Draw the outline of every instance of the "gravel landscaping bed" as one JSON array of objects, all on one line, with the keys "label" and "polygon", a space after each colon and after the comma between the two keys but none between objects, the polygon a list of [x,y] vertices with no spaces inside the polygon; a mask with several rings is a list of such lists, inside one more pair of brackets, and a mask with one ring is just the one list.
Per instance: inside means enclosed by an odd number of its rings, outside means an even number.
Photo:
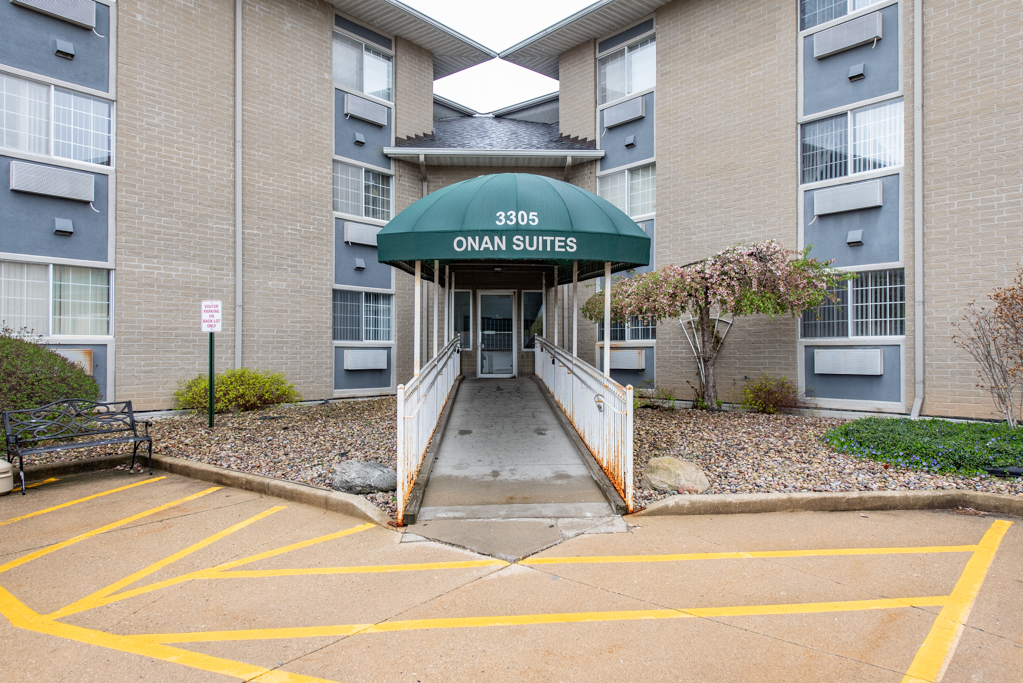
[{"label": "gravel landscaping bed", "polygon": [[[672,456],[693,462],[704,470],[712,486],[706,494],[740,493],[966,489],[1023,496],[1023,479],[1002,479],[986,476],[934,475],[836,453],[821,440],[822,434],[844,420],[800,416],[640,408],[635,411],[635,499],[638,507],[677,493],[649,491],[641,487],[643,467],[651,457]],[[277,407],[244,413],[217,415],[215,430],[206,428],[206,415],[185,415],[155,419],[152,429],[155,453],[329,489],[333,466],[345,459],[377,462],[395,469],[395,397],[341,401],[325,405]],[[83,449],[32,457],[31,465],[93,457],[126,451],[121,449]],[[395,494],[383,493],[363,496],[390,516],[395,514]]]},{"label": "gravel landscaping bed", "polygon": [[740,412],[716,412],[687,409],[671,410],[640,408],[635,411],[634,471],[636,505],[645,505],[667,496],[680,494],[650,491],[641,487],[643,467],[651,457],[672,456],[695,463],[704,470],[712,486],[705,493],[833,492],[899,490],[940,490],[963,489],[1023,496],[1023,479],[1001,479],[988,476],[936,475],[901,468],[834,452],[821,438],[825,432],[845,420],[787,415],[769,415]]}]

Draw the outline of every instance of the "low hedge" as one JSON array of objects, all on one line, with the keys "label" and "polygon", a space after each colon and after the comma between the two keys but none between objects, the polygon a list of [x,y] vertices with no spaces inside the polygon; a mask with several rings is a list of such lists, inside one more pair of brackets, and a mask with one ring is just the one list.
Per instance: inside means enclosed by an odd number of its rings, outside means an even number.
[{"label": "low hedge", "polygon": [[[302,397],[292,384],[288,383],[283,373],[279,373],[242,368],[229,370],[215,376],[214,409],[216,413],[254,410],[276,404],[299,401]],[[179,387],[175,394],[178,408],[204,411],[208,409],[209,391],[207,375],[200,375],[192,379],[180,382]]]},{"label": "low hedge", "polygon": [[868,417],[840,425],[828,431],[822,438],[836,451],[889,464],[907,469],[935,473],[957,472],[968,475],[982,473],[984,467],[1023,466],[1023,430],[1010,430],[1005,423],[970,423],[931,419],[918,420]]},{"label": "low hedge", "polygon": [[91,400],[99,400],[100,390],[95,380],[78,365],[42,345],[33,342],[29,336],[3,327],[0,331],[0,410],[14,410],[35,408],[57,400],[73,398]]}]

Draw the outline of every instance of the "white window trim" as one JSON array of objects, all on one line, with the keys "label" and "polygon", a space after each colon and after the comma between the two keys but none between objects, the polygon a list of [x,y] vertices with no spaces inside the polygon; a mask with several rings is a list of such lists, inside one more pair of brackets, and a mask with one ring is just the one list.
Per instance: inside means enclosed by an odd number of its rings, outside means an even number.
[{"label": "white window trim", "polygon": [[[629,190],[631,171],[641,167],[652,166],[656,166],[656,160],[647,159],[612,169],[598,172],[596,175],[598,181],[597,188],[597,195],[600,196],[600,191],[599,182],[600,178],[622,172],[626,172],[626,208],[624,211],[634,222],[638,222],[642,220],[656,220],[656,211],[650,213],[638,214],[635,216],[631,216],[631,194]],[[655,170],[655,178],[657,177]]]},{"label": "white window trim", "polygon": [[[656,14],[652,13],[645,16],[594,40],[595,57],[600,58],[634,42],[641,40],[650,35],[656,34],[657,26],[657,21]],[[628,40],[604,51],[599,51],[599,44],[634,27],[639,25],[653,18],[653,27],[650,31]]]},{"label": "white window trim", "polygon": [[[898,4],[899,0],[882,0],[882,1],[864,8],[816,25],[807,29],[800,30],[798,34],[800,38],[822,31],[845,22],[871,13],[892,5]],[[800,20],[801,14],[801,8],[797,8],[797,25]]]},{"label": "white window trim", "polygon": [[[332,20],[332,27],[333,31],[360,43],[365,47],[367,46],[390,57],[391,61],[391,80],[392,96],[396,98],[396,55],[393,47],[396,43],[396,36],[385,33],[340,13],[335,11],[335,16],[340,16],[346,20],[362,26],[369,30],[391,39],[393,49],[388,49],[378,44],[369,42],[364,38],[354,34],[338,26]],[[394,109],[394,102],[390,101],[344,86],[333,81],[333,72],[331,72],[331,81],[336,89],[351,93]],[[331,34],[331,46],[333,51],[333,33]]]},{"label": "white window trim", "polygon": [[[332,174],[332,181],[331,185],[332,191],[331,206],[334,217],[346,220],[352,220],[374,225],[385,226],[395,216],[396,198],[396,175],[395,171],[356,161],[334,154],[331,168]],[[367,170],[391,177],[390,208],[390,218],[385,220],[341,212],[333,211],[333,161],[361,168],[363,172],[363,185],[365,181],[364,173]],[[365,195],[363,195],[363,211],[365,211]]]},{"label": "white window trim", "polygon": [[[47,329],[43,332],[36,332],[44,342],[50,340],[54,343],[91,343],[83,340],[100,340],[95,343],[107,343],[113,340],[115,301],[115,271],[103,265],[98,265],[94,262],[59,262],[70,260],[42,259],[15,254],[15,258],[8,258],[0,252],[0,261],[37,265],[47,265]],[[57,334],[53,332],[54,326],[54,265],[59,266],[70,266],[106,270],[108,274],[108,335],[83,335]]]},{"label": "white window trim", "polygon": [[598,113],[605,109],[629,100],[635,99],[656,92],[656,83],[655,86],[641,90],[614,100],[611,100],[604,104],[598,105],[597,109]]},{"label": "white window trim", "polygon": [[[868,340],[887,340],[891,346],[893,341],[902,341],[906,339],[906,334],[881,336],[877,335],[853,335],[855,325],[853,295],[854,290],[853,286],[854,280],[849,280],[844,282],[847,294],[846,313],[846,323],[848,332],[846,336],[838,337],[802,337],[802,316],[798,316],[799,324],[798,333],[800,341],[814,342],[828,341],[848,344],[852,342],[856,344],[869,343],[884,343],[880,341],[872,342]],[[903,266],[875,266],[871,265],[840,269],[844,272],[864,273],[883,270],[899,269]],[[903,284],[907,294],[902,304],[906,307],[906,316],[903,320],[904,327],[908,327],[909,317],[908,283]]]},{"label": "white window trim", "polygon": [[347,93],[352,94],[356,96],[385,106],[393,110],[394,106],[394,103],[367,93],[336,83],[334,83],[334,89]]},{"label": "white window trim", "polygon": [[[656,23],[654,29],[617,46],[596,55],[595,60],[595,100],[599,100],[599,87],[600,69],[599,60],[613,53],[631,46],[653,36],[656,43]],[[656,60],[654,66],[654,85],[648,88],[629,93],[619,98],[597,105],[599,127],[599,111],[615,104],[648,94],[656,91],[657,78]],[[623,32],[619,31],[615,34]]]},{"label": "white window trim", "polygon": [[[854,151],[855,141],[853,135],[854,128],[853,115],[856,111],[868,108],[877,104],[900,99],[901,96],[887,96],[869,104],[857,104],[853,107],[838,110],[826,116],[815,116],[811,119],[799,122],[797,138],[797,162],[799,186],[800,190],[810,190],[883,176],[901,173],[906,167],[906,143],[907,135],[905,131],[906,111],[906,102],[902,99],[903,109],[903,163],[868,171],[852,172],[854,161]],[[803,169],[802,164],[802,125],[809,124],[822,119],[845,114],[847,121],[847,166],[849,171],[846,175],[830,179],[805,183],[801,182]]]},{"label": "white window trim", "polygon": [[[336,340],[332,339],[332,344],[335,348],[339,346],[346,347],[356,346],[364,347],[395,346],[397,333],[395,328],[396,316],[396,298],[393,290],[347,286],[334,285],[331,291],[348,291],[362,293],[391,295],[390,327],[392,339],[388,341],[370,341],[362,340],[356,341]],[[363,313],[360,330],[363,337],[365,333],[365,315],[364,308],[365,304],[363,299],[362,307]],[[333,298],[332,296],[331,309],[331,332],[333,338]],[[393,283],[393,270],[392,272],[392,285]]]}]

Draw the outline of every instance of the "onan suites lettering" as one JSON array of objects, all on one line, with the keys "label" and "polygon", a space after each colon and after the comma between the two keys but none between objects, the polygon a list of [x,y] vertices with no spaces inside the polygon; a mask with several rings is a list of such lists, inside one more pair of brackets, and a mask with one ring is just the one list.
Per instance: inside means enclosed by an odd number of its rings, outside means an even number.
[{"label": "onan suites lettering", "polygon": [[[540,252],[575,252],[577,248],[577,240],[573,237],[563,237],[547,235],[513,235],[511,243],[513,251]],[[507,247],[506,235],[486,236],[456,236],[453,241],[453,247],[456,252],[473,251],[488,252],[505,251]]]}]

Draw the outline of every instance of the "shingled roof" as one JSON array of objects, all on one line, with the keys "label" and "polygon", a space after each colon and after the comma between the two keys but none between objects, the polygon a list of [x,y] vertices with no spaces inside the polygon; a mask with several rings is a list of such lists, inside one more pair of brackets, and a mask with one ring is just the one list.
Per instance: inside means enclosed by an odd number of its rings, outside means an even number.
[{"label": "shingled roof", "polygon": [[414,138],[397,142],[396,148],[407,147],[421,149],[521,150],[582,151],[592,151],[594,147],[560,139],[558,125],[539,123],[487,116],[465,116],[434,120],[433,139]]}]

